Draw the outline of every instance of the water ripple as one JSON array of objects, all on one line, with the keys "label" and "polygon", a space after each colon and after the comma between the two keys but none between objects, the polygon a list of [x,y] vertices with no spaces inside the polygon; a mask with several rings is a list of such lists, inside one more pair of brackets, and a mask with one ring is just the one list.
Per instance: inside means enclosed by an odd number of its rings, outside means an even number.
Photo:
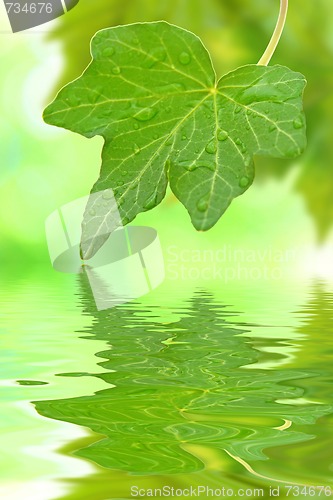
[{"label": "water ripple", "polygon": [[89,375],[101,379],[112,386],[90,396],[35,402],[36,409],[41,415],[87,427],[102,436],[96,442],[77,450],[75,454],[95,462],[101,466],[137,474],[164,474],[197,472],[205,468],[205,456],[197,452],[207,447],[236,458],[240,463],[267,459],[266,449],[307,442],[314,436],[298,426],[315,424],[318,419],[333,412],[332,404],[307,401],[304,397],[305,390],[302,385],[313,379],[313,371],[307,365],[302,368],[289,366],[274,370],[256,367],[263,355],[254,347],[250,334],[250,326],[235,322],[235,316],[209,292],[201,291],[194,294],[192,298],[174,309],[177,320],[165,324],[160,320],[157,308],[144,308],[139,305],[126,305],[107,311],[96,311],[85,277],[80,277],[80,299],[84,314],[93,318],[92,325],[84,331],[85,338],[105,341],[110,348],[96,354],[104,360],[98,363],[106,372]]}]

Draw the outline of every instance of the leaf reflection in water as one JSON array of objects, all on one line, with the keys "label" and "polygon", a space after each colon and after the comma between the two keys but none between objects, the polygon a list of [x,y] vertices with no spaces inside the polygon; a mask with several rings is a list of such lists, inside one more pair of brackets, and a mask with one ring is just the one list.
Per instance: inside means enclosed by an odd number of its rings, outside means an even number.
[{"label": "leaf reflection in water", "polygon": [[87,339],[103,340],[110,348],[96,355],[104,360],[98,364],[106,370],[101,374],[82,374],[99,377],[112,386],[93,395],[68,399],[35,402],[36,409],[43,416],[87,427],[101,436],[97,441],[75,451],[75,455],[88,459],[104,467],[139,475],[185,473],[197,472],[209,466],[206,449],[225,454],[243,461],[266,460],[265,449],[304,442],[314,438],[310,434],[293,430],[293,424],[315,424],[318,418],[333,412],[332,405],[311,403],[303,399],[304,391],[298,382],[313,376],[313,372],[289,368],[272,370],[253,367],[249,370],[243,368],[257,363],[260,353],[252,346],[250,338],[243,335],[248,331],[236,326],[235,313],[217,301],[211,293],[204,291],[196,292],[183,308],[175,308],[173,312],[179,319],[167,324],[161,322],[156,308],[144,308],[138,304],[124,305],[108,311],[97,311],[85,275],[80,278],[80,295],[84,313],[93,318],[92,326],[87,327]]}]

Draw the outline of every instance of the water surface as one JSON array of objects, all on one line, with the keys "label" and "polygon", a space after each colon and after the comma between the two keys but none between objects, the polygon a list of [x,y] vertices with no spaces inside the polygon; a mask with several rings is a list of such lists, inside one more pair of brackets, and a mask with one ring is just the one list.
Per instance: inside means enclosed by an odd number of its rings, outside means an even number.
[{"label": "water surface", "polygon": [[2,466],[5,485],[14,493],[24,486],[25,498],[91,499],[130,498],[131,487],[156,488],[166,485],[182,488],[204,485],[214,488],[229,487],[236,493],[239,488],[262,491],[269,499],[269,487],[280,487],[280,498],[285,498],[285,484],[333,486],[332,431],[333,418],[331,329],[333,312],[333,296],[327,284],[320,282],[296,285],[290,290],[274,290],[271,284],[222,290],[213,286],[177,290],[169,282],[141,301],[102,311],[97,311],[87,279],[82,275],[35,282],[21,280],[9,286],[2,300],[3,360],[1,367],[2,374],[4,445],[6,449]]}]

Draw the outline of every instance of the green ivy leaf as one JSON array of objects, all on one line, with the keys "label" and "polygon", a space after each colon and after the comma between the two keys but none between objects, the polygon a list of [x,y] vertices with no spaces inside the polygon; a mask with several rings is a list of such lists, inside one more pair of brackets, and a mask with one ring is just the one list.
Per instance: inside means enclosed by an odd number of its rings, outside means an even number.
[{"label": "green ivy leaf", "polygon": [[306,82],[302,75],[282,66],[267,67],[252,65],[241,67],[217,80],[210,57],[200,39],[190,32],[164,22],[129,25],[107,29],[97,33],[92,42],[93,61],[81,77],[61,90],[56,99],[45,111],[44,118],[47,123],[63,127],[88,137],[102,135],[105,140],[100,177],[93,188],[94,193],[101,192],[100,201],[88,203],[83,226],[82,253],[85,258],[93,256],[116,226],[111,214],[106,213],[103,197],[106,190],[112,188],[118,205],[123,224],[130,222],[141,212],[154,208],[164,198],[168,182],[177,198],[185,205],[197,230],[207,230],[216,223],[234,198],[244,193],[251,184],[254,176],[253,155],[259,154],[282,158],[291,158],[300,154],[306,145],[305,120],[302,108],[302,96]]}]

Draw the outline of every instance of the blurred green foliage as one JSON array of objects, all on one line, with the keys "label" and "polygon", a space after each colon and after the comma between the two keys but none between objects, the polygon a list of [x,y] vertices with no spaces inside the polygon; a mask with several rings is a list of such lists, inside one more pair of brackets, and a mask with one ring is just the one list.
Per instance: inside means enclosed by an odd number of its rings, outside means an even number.
[{"label": "blurred green foliage", "polygon": [[[95,32],[106,27],[135,22],[165,20],[190,30],[200,36],[212,55],[214,64],[219,75],[240,65],[257,62],[264,51],[273,30],[278,10],[278,0],[198,0],[171,0],[163,3],[152,0],[81,0],[74,10],[63,16],[48,38],[60,41],[65,59],[64,70],[57,84],[57,89],[80,75],[90,60],[89,43]],[[305,110],[307,115],[309,147],[298,163],[301,167],[294,186],[304,198],[306,205],[316,224],[318,236],[321,240],[325,238],[333,224],[333,123],[331,117],[333,102],[332,86],[333,82],[333,5],[331,0],[319,0],[305,3],[301,0],[292,0],[287,26],[273,62],[283,64],[303,73],[309,79],[305,99]],[[257,177],[283,177],[291,165],[280,161],[265,160],[257,158]]]}]

